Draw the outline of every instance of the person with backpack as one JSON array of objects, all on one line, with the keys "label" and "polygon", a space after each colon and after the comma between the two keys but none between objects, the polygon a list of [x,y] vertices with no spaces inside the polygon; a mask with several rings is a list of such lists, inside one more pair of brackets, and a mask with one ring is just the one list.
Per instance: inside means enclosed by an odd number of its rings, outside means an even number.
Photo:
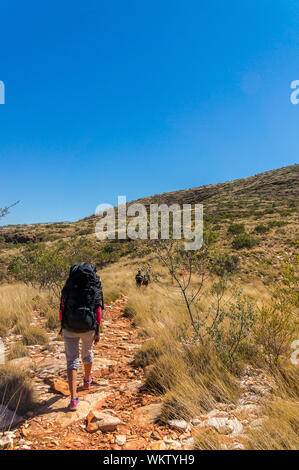
[{"label": "person with backpack", "polygon": [[135,277],[136,282],[136,286],[139,287],[142,285],[143,277],[141,271],[142,270],[138,270],[138,272]]},{"label": "person with backpack", "polygon": [[93,352],[93,345],[99,341],[99,328],[101,321],[101,311],[104,307],[102,288],[100,279],[96,272],[96,267],[89,263],[82,263],[82,264],[71,266],[69,276],[62,290],[60,308],[61,329],[64,340],[67,365],[67,372],[71,398],[69,409],[74,412],[77,408],[79,403],[79,398],[77,395],[77,372],[79,365],[79,343],[81,339],[82,349],[81,354],[84,367],[84,376],[83,389],[88,390],[92,382],[91,372],[94,355]]}]

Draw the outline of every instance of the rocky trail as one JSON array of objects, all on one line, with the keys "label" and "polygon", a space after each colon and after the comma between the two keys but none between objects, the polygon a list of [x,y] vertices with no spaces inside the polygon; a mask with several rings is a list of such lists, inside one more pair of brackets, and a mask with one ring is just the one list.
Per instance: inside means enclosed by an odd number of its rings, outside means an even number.
[{"label": "rocky trail", "polygon": [[[29,450],[52,449],[103,450],[142,449],[164,450],[169,449],[192,449],[194,445],[194,437],[212,430],[218,433],[224,449],[244,449],[246,442],[246,430],[251,426],[260,426],[261,422],[262,404],[272,392],[272,387],[268,377],[264,376],[261,372],[248,367],[240,383],[241,397],[237,404],[219,404],[215,410],[194,418],[190,422],[174,420],[165,425],[159,422],[162,399],[146,392],[143,387],[144,379],[143,369],[135,369],[132,363],[135,352],[141,345],[143,339],[122,312],[127,299],[124,296],[106,308],[103,322],[103,330],[100,341],[94,348],[95,358],[93,370],[93,383],[89,391],[79,390],[80,404],[76,412],[70,412],[67,408],[70,399],[67,385],[63,342],[54,340],[53,332],[52,350],[43,350],[39,347],[32,347],[31,356],[13,361],[27,369],[38,393],[40,405],[36,411],[27,413],[24,417],[11,416],[15,426],[0,435],[0,448]],[[84,378],[80,367],[78,377],[81,384]],[[0,426],[5,418],[5,414],[0,414]],[[6,415],[7,422],[10,416]]]}]

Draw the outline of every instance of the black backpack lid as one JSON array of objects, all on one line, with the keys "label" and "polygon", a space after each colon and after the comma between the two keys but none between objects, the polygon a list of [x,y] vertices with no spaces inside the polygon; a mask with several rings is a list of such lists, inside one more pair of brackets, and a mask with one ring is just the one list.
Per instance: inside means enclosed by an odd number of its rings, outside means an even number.
[{"label": "black backpack lid", "polygon": [[80,272],[86,271],[84,272],[89,271],[93,273],[96,273],[97,269],[93,264],[89,263],[83,263],[79,264],[73,265],[70,269],[69,277],[70,275],[70,277],[78,271],[82,271]]}]

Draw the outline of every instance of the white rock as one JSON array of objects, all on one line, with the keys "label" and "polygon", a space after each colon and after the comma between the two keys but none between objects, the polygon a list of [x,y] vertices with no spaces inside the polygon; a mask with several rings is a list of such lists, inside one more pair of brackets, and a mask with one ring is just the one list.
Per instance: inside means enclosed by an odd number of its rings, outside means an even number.
[{"label": "white rock", "polygon": [[194,445],[194,438],[192,437],[187,439],[186,439],[183,444],[186,449],[189,450],[193,449]]},{"label": "white rock", "polygon": [[167,438],[164,438],[164,440],[165,444],[169,445],[173,447],[180,448],[182,447],[181,443],[175,440]]},{"label": "white rock", "polygon": [[126,435],[116,435],[115,438],[115,444],[120,445],[118,446],[123,446],[126,442]]},{"label": "white rock", "polygon": [[243,430],[243,426],[241,422],[236,418],[234,418],[228,420],[227,424],[231,430],[232,435],[237,435],[241,434]]},{"label": "white rock", "polygon": [[212,427],[217,430],[220,434],[230,434],[232,431],[231,427],[228,424],[228,418],[226,417],[217,417],[219,418],[214,417],[209,419],[204,423],[204,425]]},{"label": "white rock", "polygon": [[245,450],[245,446],[242,444],[238,442],[234,442],[233,446],[235,448],[233,449],[240,450]]},{"label": "white rock", "polygon": [[185,432],[188,426],[188,423],[184,420],[171,420],[167,422],[172,429],[174,429]]},{"label": "white rock", "polygon": [[5,436],[0,439],[0,449],[3,448],[3,449],[7,448],[11,448],[13,445],[13,438],[10,436]]},{"label": "white rock", "polygon": [[228,413],[227,412],[216,409],[215,409],[211,411],[205,415],[208,419],[215,417],[227,417]]},{"label": "white rock", "polygon": [[193,418],[192,421],[191,421],[194,426],[199,426],[202,422],[203,421],[199,418]]}]

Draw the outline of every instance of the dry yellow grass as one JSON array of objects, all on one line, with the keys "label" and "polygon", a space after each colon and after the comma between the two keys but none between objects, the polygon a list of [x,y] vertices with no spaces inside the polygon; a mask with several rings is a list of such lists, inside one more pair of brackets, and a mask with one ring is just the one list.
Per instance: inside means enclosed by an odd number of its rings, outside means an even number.
[{"label": "dry yellow grass", "polygon": [[[208,410],[216,406],[218,401],[227,402],[235,402],[239,392],[237,382],[233,376],[218,360],[213,350],[189,342],[191,329],[188,315],[180,293],[173,283],[167,280],[166,271],[153,261],[145,258],[137,263],[128,260],[117,263],[117,270],[114,265],[104,269],[101,274],[104,291],[113,286],[128,297],[126,311],[145,336],[146,340],[136,356],[136,365],[146,367],[146,383],[149,388],[164,395],[163,404],[162,419],[166,421],[170,418],[187,418],[198,415],[204,410]],[[284,366],[281,372],[272,371],[277,384],[276,395],[284,397],[285,401],[265,411],[270,417],[265,423],[264,433],[255,430],[250,433],[250,448],[263,448],[274,449],[283,448],[292,449],[298,446],[294,431],[295,410],[297,406],[289,399],[298,399],[298,389],[294,386],[290,387],[290,374]],[[235,277],[233,287],[243,288],[243,293],[255,300],[258,307],[271,304],[272,295],[260,279],[245,282]],[[145,262],[151,262],[155,271],[160,273],[160,284],[152,283],[146,288],[136,288],[134,277],[137,269]],[[196,439],[196,447],[200,449],[217,449],[221,447],[216,434],[207,432]],[[212,299],[209,292],[212,281],[208,280],[205,292],[200,301],[201,312],[206,312],[211,305]],[[282,411],[283,406],[287,406],[285,416]],[[280,422],[283,436],[279,435]],[[195,285],[198,281],[195,277],[193,281]],[[261,368],[265,365],[261,360]],[[232,294],[228,292],[227,299]]]},{"label": "dry yellow grass", "polygon": [[266,418],[264,420],[261,426],[253,429],[249,433],[249,448],[257,450],[298,450],[299,446],[299,415],[298,404],[287,400],[276,400],[269,405],[265,411]]},{"label": "dry yellow grass", "polygon": [[5,284],[0,286],[0,336],[6,336],[11,328],[14,327],[14,332],[21,335],[26,327],[27,328],[32,320],[33,316],[33,311],[41,306],[45,312],[40,312],[46,316],[46,310],[51,312],[50,300],[48,292],[39,290],[21,283],[15,284]]}]

